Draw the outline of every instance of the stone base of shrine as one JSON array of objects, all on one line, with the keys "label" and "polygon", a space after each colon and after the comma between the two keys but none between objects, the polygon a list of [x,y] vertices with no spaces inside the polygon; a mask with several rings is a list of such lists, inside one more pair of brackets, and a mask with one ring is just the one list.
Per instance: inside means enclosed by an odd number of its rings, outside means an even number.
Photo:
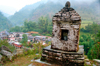
[{"label": "stone base of shrine", "polygon": [[58,64],[62,66],[84,66],[84,52],[83,45],[80,45],[79,48],[78,52],[69,52],[57,50],[51,49],[51,46],[49,46],[43,49],[42,58],[41,56],[41,61],[45,61],[50,63],[54,63]]}]

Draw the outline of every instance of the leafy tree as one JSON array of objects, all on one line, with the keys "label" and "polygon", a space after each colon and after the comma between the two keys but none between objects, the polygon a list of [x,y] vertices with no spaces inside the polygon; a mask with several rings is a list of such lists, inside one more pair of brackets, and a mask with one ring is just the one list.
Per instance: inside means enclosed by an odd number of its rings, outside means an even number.
[{"label": "leafy tree", "polygon": [[24,30],[25,28],[27,32],[30,31],[34,31],[34,28],[35,30],[37,26],[36,22],[29,21],[28,23],[27,19],[24,23]]},{"label": "leafy tree", "polygon": [[24,46],[28,46],[27,45],[28,38],[26,34],[23,34],[22,36],[23,38],[21,42]]},{"label": "leafy tree", "polygon": [[92,35],[81,35],[80,38],[80,44],[83,45],[84,45],[84,49],[86,56],[88,52],[94,44],[95,43],[91,36]]},{"label": "leafy tree", "polygon": [[20,27],[21,26],[16,26],[10,29],[10,32],[23,32],[36,31],[43,35],[51,36],[52,34],[52,22],[46,17],[42,17],[44,16],[40,17],[38,22],[37,23],[35,22],[25,20],[24,23],[24,25]]},{"label": "leafy tree", "polygon": [[52,34],[52,22],[49,22],[48,18],[47,17],[43,17],[43,16],[39,18],[38,26],[39,32],[43,34],[44,33],[45,34],[49,34],[47,33]]},{"label": "leafy tree", "polygon": [[44,18],[43,16],[39,18],[38,27],[40,30],[43,30],[38,32],[43,33],[47,31],[47,27],[48,23],[45,21],[47,21],[46,18]]},{"label": "leafy tree", "polygon": [[10,29],[11,32],[21,32],[22,30],[21,31],[22,28],[18,26],[16,26]]},{"label": "leafy tree", "polygon": [[100,59],[100,31],[98,31],[98,33],[96,35],[95,39],[95,43],[89,51],[88,54],[87,54],[89,59]]},{"label": "leafy tree", "polygon": [[89,59],[100,59],[100,44],[98,43],[94,45],[93,46],[89,51],[87,55]]},{"label": "leafy tree", "polygon": [[97,37],[97,42],[100,42],[100,30],[97,34],[96,39]]},{"label": "leafy tree", "polygon": [[32,36],[41,36],[38,34],[32,34]]}]

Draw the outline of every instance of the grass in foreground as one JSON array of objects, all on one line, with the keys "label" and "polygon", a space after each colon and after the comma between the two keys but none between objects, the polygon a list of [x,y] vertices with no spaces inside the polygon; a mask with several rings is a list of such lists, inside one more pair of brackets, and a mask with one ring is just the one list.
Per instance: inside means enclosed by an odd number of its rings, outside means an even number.
[{"label": "grass in foreground", "polygon": [[[6,66],[27,66],[31,64],[32,63],[31,60],[35,58],[37,55],[28,55],[26,56],[18,57],[15,59],[13,60],[15,61],[10,62],[10,61],[3,65]],[[39,55],[38,58],[41,58],[39,56],[41,55]],[[37,62],[37,64],[38,64],[38,63]]]}]

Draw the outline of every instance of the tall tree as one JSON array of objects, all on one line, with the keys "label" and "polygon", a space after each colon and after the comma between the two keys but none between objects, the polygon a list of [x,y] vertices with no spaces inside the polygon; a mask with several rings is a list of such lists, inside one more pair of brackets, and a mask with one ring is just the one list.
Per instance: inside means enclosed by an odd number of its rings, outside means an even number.
[{"label": "tall tree", "polygon": [[26,44],[27,44],[28,38],[26,34],[23,34],[22,36],[23,38],[21,42],[21,43]]}]

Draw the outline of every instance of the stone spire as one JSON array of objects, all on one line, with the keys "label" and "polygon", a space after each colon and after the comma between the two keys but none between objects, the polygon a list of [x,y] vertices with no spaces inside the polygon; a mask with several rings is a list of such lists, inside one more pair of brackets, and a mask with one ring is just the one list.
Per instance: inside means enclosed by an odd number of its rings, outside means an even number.
[{"label": "stone spire", "polygon": [[77,12],[72,8],[70,6],[70,2],[68,2],[70,1],[66,2],[65,6],[62,10],[61,8],[61,11],[60,11],[54,15],[53,20],[52,18],[53,22],[57,21],[59,24],[62,20],[63,22],[67,22],[80,21],[81,19],[81,18]]},{"label": "stone spire", "polygon": [[68,0],[65,5],[65,7],[70,8],[70,2]]}]

